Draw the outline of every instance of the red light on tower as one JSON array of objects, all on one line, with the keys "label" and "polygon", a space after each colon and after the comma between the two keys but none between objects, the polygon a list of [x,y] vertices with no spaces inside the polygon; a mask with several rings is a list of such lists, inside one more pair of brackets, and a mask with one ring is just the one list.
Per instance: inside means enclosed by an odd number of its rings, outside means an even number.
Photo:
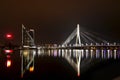
[{"label": "red light on tower", "polygon": [[11,33],[7,33],[6,36],[7,39],[13,39],[13,35]]},{"label": "red light on tower", "polygon": [[11,50],[7,49],[3,51],[6,53],[13,53],[13,51],[14,50],[10,49]]}]

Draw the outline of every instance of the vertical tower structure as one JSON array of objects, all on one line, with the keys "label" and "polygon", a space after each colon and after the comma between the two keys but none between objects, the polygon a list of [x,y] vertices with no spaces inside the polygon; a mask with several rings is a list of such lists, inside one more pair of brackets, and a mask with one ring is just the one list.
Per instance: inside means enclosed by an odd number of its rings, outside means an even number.
[{"label": "vertical tower structure", "polygon": [[[76,57],[74,58],[68,55],[65,56],[66,60],[70,63],[77,72],[79,77],[80,75],[80,70],[81,56],[81,50],[75,49],[75,51]],[[75,36],[76,38],[76,43],[75,43],[77,48],[77,46],[81,46],[80,32],[80,30],[79,23],[78,25],[77,23],[77,27],[65,41],[62,45],[66,45],[70,43],[74,38]]]},{"label": "vertical tower structure", "polygon": [[34,52],[32,51],[35,51],[30,48],[33,48],[35,46],[34,39],[34,30],[32,29],[27,30],[24,26],[22,23],[22,49],[20,50],[21,58],[22,59],[21,62],[21,76],[22,78],[26,70],[29,70],[31,73],[34,69]]}]

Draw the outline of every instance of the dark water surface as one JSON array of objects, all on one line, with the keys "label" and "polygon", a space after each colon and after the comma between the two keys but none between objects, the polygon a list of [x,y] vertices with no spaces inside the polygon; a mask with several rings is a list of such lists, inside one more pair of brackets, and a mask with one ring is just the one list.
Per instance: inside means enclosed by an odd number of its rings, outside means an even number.
[{"label": "dark water surface", "polygon": [[[20,72],[21,68],[21,59],[19,53],[19,51],[16,51],[12,56],[11,54],[12,61],[13,59],[12,66],[9,68],[7,68],[5,64],[7,57],[6,59],[6,55],[1,52],[0,55],[0,80],[114,80],[115,78],[120,76],[120,61],[119,59],[115,60],[113,59],[101,61],[102,62],[92,63],[92,62],[86,65],[81,68],[83,68],[85,69],[87,65],[88,67],[91,63],[93,66],[92,66],[83,72],[80,76],[80,77],[77,76],[77,72],[75,71],[74,70],[70,64],[63,58],[56,57],[42,56],[38,57],[37,55],[35,58],[35,69],[33,73],[29,73],[28,71],[25,73],[24,78],[21,78]],[[119,80],[118,78],[117,80]]]}]

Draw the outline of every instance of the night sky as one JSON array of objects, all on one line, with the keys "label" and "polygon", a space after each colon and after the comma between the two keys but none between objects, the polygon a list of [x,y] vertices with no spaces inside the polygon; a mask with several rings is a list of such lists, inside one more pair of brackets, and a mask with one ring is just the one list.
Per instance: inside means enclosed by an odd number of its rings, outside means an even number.
[{"label": "night sky", "polygon": [[[26,28],[31,28],[35,29],[35,42],[36,44],[40,44],[55,43],[60,44],[64,41],[66,40],[66,39],[70,34],[76,27],[77,24],[79,23],[82,29],[85,30],[89,30],[100,34],[104,36],[111,37],[109,38],[113,41],[118,41],[119,43],[120,37],[120,0],[0,0],[0,45],[5,43],[5,39],[4,35],[9,32],[14,34],[13,44],[21,44],[21,27],[23,23]],[[96,75],[96,74],[100,75],[98,78],[103,74],[102,78],[103,76],[104,78],[104,74],[108,74],[103,72],[106,70],[106,72],[111,73],[110,75],[112,75],[112,72],[109,71],[111,71],[113,67],[112,68],[109,64],[108,67],[100,66],[100,69],[98,69],[98,73],[93,71],[89,71],[94,73],[90,75],[91,78],[91,75]],[[115,66],[119,66],[116,68],[112,70],[114,71],[119,71],[118,74],[120,72],[119,68],[120,64],[119,64]],[[0,61],[3,65],[4,64],[2,59],[0,59],[1,61]],[[117,63],[110,62],[112,64],[110,65],[117,64]],[[0,74],[4,75],[5,73],[4,71],[3,71],[4,73],[0,73]],[[46,62],[49,61],[46,57]],[[3,70],[5,69],[0,68],[0,70]],[[101,67],[102,67],[103,70],[101,70]],[[16,56],[15,59],[16,61]],[[17,61],[16,62],[18,65]],[[13,66],[16,67],[18,66]],[[12,72],[14,69],[13,67],[13,69]],[[64,67],[63,70],[64,72]],[[109,78],[109,73],[108,76]]]},{"label": "night sky", "polygon": [[115,40],[119,40],[120,39],[119,34],[120,36],[120,24],[119,26],[120,20],[120,1],[118,0],[73,0],[1,0],[0,3],[0,40],[1,42],[4,40],[3,35],[8,32],[12,32],[15,35],[14,40],[15,43],[20,44],[21,42],[21,25],[24,24],[26,28],[31,28],[35,29],[36,44],[52,43],[56,43],[61,44],[67,37],[76,27],[76,23],[77,25],[79,23],[81,27],[82,27],[89,30],[89,29],[95,32],[97,32],[103,35],[106,35],[112,37],[110,38],[115,38]]}]

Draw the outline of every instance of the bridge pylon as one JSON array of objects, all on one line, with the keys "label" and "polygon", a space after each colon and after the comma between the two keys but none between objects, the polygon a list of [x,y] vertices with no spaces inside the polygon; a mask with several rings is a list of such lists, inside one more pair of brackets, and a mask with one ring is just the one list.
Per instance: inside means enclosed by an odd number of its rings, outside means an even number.
[{"label": "bridge pylon", "polygon": [[[75,49],[75,54],[76,54],[75,58],[72,57],[68,55],[65,56],[66,60],[70,63],[77,72],[78,76],[80,76],[80,70],[81,56],[81,50]],[[76,35],[76,39],[75,46],[81,46],[80,32],[80,28],[78,23],[77,26],[77,27],[66,40],[62,45],[68,45],[66,44],[70,43],[71,39],[72,41],[73,39]],[[68,53],[67,52],[67,54],[68,54]]]},{"label": "bridge pylon", "polygon": [[77,24],[77,32],[76,36],[77,34],[76,39],[76,46],[80,45],[81,47],[81,42],[80,35],[80,31],[79,24]]}]

